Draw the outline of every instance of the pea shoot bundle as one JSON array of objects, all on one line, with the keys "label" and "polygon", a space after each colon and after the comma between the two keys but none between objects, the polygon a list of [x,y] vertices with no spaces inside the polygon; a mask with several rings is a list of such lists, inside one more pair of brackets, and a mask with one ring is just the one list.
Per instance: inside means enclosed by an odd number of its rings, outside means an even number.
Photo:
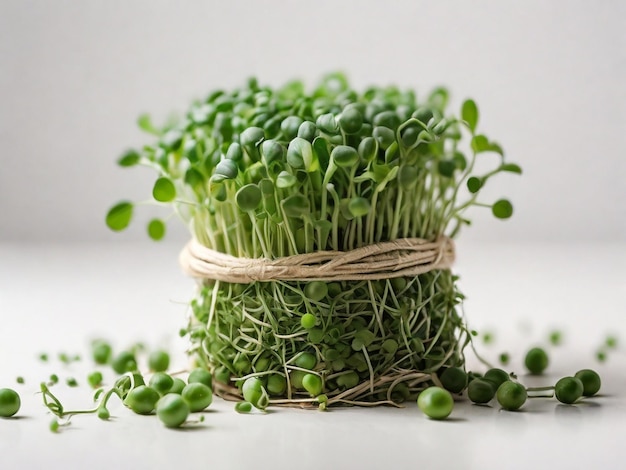
[{"label": "pea shoot bundle", "polygon": [[[459,118],[447,113],[448,91],[439,87],[419,103],[413,91],[372,87],[362,93],[354,92],[341,74],[331,74],[311,93],[306,93],[302,82],[292,82],[277,90],[260,86],[254,78],[239,90],[214,92],[205,100],[194,103],[183,121],[157,129],[145,115],[139,119],[140,127],[155,136],[155,143],[126,153],[118,162],[122,166],[146,165],[159,172],[152,193],[155,202],[170,209],[187,223],[197,246],[209,249],[214,258],[262,260],[282,263],[295,257],[322,253],[347,254],[389,242],[433,244],[430,266],[418,274],[401,275],[406,248],[383,256],[384,261],[395,260],[396,266],[375,278],[356,275],[331,280],[330,275],[238,281],[208,274],[191,305],[192,314],[187,330],[196,361],[213,373],[215,392],[233,400],[252,393],[264,402],[282,404],[395,404],[412,397],[432,383],[432,375],[442,368],[464,366],[463,348],[470,339],[457,308],[463,297],[448,263],[440,263],[462,226],[470,223],[465,211],[473,206],[488,207],[498,219],[512,216],[512,205],[505,198],[489,204],[478,199],[489,179],[501,172],[522,173],[519,166],[505,161],[501,146],[476,131],[479,110],[473,100],[464,101]],[[105,221],[112,230],[123,230],[131,221],[135,204],[123,200],[110,210]],[[499,155],[497,165],[486,174],[475,173],[476,156],[488,152]],[[156,218],[148,223],[148,234],[157,241],[165,235],[165,222]]]}]

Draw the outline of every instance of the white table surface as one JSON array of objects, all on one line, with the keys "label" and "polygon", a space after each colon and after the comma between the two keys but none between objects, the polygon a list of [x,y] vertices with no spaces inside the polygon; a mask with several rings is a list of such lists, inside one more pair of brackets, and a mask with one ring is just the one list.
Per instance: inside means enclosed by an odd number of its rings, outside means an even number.
[{"label": "white table surface", "polygon": [[[61,384],[53,389],[69,407],[90,406],[91,395],[84,377],[93,368],[87,360],[65,367],[54,356],[61,351],[86,354],[89,340],[95,336],[110,338],[118,349],[139,340],[151,347],[166,347],[172,352],[174,367],[186,367],[185,342],[177,337],[178,329],[185,324],[186,306],[195,286],[177,268],[178,245],[146,242],[142,244],[56,245],[0,244],[0,387],[10,387],[21,393],[22,406],[17,419],[0,419],[0,469],[67,468],[136,468],[287,469],[464,468],[499,469],[624,468],[626,420],[626,359],[622,345],[610,353],[605,364],[596,363],[594,352],[610,332],[625,341],[626,245],[458,245],[457,271],[462,275],[461,287],[468,297],[464,308],[471,328],[495,333],[494,344],[475,343],[484,357],[496,362],[499,352],[508,351],[514,360],[506,369],[520,371],[520,380],[529,385],[549,384],[582,368],[593,367],[603,376],[601,396],[573,406],[560,405],[553,399],[531,399],[520,412],[500,411],[496,403],[489,407],[472,406],[466,399],[457,403],[450,419],[438,422],[426,419],[412,402],[404,408],[336,409],[326,413],[278,408],[266,414],[238,415],[230,403],[216,399],[203,424],[181,430],[166,430],[155,417],[137,416],[116,402],[111,408],[115,419],[105,423],[92,416],[78,416],[58,435],[47,430],[51,418],[36,392],[39,383],[54,372],[62,378],[74,375],[83,385],[72,389]],[[546,346],[552,359],[548,375],[541,378],[524,377],[521,363],[525,350],[535,344]],[[546,337],[553,327],[564,331],[564,345],[551,348]],[[46,365],[36,359],[40,352],[48,352],[52,358]],[[469,367],[482,368],[468,349]],[[24,386],[14,382],[17,375],[25,377]]]}]

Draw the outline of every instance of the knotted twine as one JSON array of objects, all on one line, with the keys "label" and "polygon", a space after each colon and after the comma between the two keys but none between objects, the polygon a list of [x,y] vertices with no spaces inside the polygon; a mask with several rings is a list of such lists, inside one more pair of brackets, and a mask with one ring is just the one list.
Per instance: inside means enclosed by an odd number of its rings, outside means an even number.
[{"label": "knotted twine", "polygon": [[455,258],[454,242],[449,237],[443,236],[434,241],[417,238],[404,238],[367,245],[348,251],[320,251],[270,259],[237,257],[205,247],[193,238],[180,253],[180,263],[186,273],[194,278],[216,280],[231,283],[245,283],[275,281],[297,281],[376,280],[418,275],[434,270],[451,268]]}]

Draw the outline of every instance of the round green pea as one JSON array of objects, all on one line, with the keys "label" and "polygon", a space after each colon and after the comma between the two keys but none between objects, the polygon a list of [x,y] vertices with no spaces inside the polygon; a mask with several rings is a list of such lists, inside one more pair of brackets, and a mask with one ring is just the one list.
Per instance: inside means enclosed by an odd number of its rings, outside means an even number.
[{"label": "round green pea", "polygon": [[156,414],[164,425],[171,428],[180,427],[186,420],[190,412],[187,402],[179,395],[170,393],[162,397],[156,404]]},{"label": "round green pea", "polygon": [[555,395],[558,401],[565,404],[572,404],[574,403],[583,396],[584,388],[582,381],[576,377],[565,377],[556,382],[555,389]]},{"label": "round green pea", "polygon": [[517,410],[526,402],[527,396],[526,388],[522,385],[516,382],[506,381],[499,386],[496,393],[497,400],[503,409],[511,411]]},{"label": "round green pea", "polygon": [[313,314],[309,313],[307,313],[302,316],[301,321],[301,326],[306,329],[310,329],[316,326],[316,318]]},{"label": "round green pea", "polygon": [[102,340],[97,340],[92,343],[92,357],[94,361],[98,364],[103,365],[108,363],[111,357],[112,353],[112,348],[109,343]]},{"label": "round green pea", "polygon": [[191,412],[200,412],[212,404],[212,389],[203,383],[197,382],[187,384],[181,394],[182,398],[186,401],[189,406]]},{"label": "round green pea", "polygon": [[159,393],[154,389],[148,386],[141,385],[129,391],[124,401],[124,404],[137,414],[149,414],[153,412],[158,401],[159,401],[160,397]]},{"label": "round green pea", "polygon": [[419,408],[427,417],[434,419],[444,419],[448,417],[452,411],[454,406],[454,401],[450,393],[446,390],[439,387],[433,386],[426,389],[419,394],[417,402]]},{"label": "round green pea", "polygon": [[255,377],[251,377],[246,379],[242,387],[242,393],[245,400],[249,402],[253,405],[258,408],[263,409],[267,406],[262,382],[259,378]]},{"label": "round green pea", "polygon": [[203,368],[196,368],[190,372],[188,379],[188,384],[195,383],[201,383],[212,389],[212,374],[207,370]]},{"label": "round green pea", "polygon": [[479,404],[483,404],[487,403],[493,399],[495,395],[495,389],[493,383],[485,380],[481,378],[476,378],[470,382],[467,390],[468,394],[468,398],[474,403]]},{"label": "round green pea", "polygon": [[157,372],[153,374],[149,381],[149,386],[157,391],[160,395],[164,395],[169,392],[172,388],[174,384],[174,380],[171,376],[164,372]]},{"label": "round green pea", "polygon": [[577,372],[574,376],[582,382],[583,386],[583,396],[589,397],[595,395],[600,389],[601,385],[601,381],[600,377],[594,370],[588,369],[584,369]]},{"label": "round green pea", "polygon": [[119,374],[123,374],[127,372],[131,372],[137,370],[137,366],[136,359],[133,353],[129,351],[122,351],[112,360],[111,365],[114,371]]},{"label": "round green pea", "polygon": [[487,371],[483,377],[483,380],[490,381],[494,386],[494,388],[496,391],[501,384],[510,380],[509,374],[503,370],[498,368],[492,368]]},{"label": "round green pea", "polygon": [[166,371],[169,367],[170,361],[170,357],[168,353],[162,350],[158,350],[150,353],[148,360],[148,364],[151,371],[158,372],[162,372]]},{"label": "round green pea", "polygon": [[321,281],[313,281],[308,283],[305,287],[304,292],[305,296],[312,301],[316,302],[320,301],[326,297],[328,293],[328,288],[326,283]]},{"label": "round green pea", "polygon": [[303,352],[296,358],[295,363],[298,367],[309,370],[311,370],[316,366],[317,362],[316,356],[314,354],[307,352]]},{"label": "round green pea", "polygon": [[440,377],[440,381],[444,388],[452,393],[460,393],[466,388],[468,383],[468,379],[467,375],[463,369],[456,367],[449,367],[443,371]]},{"label": "round green pea", "polygon": [[5,388],[0,389],[0,417],[10,417],[16,414],[19,410],[21,405],[21,401],[18,393],[11,389]]},{"label": "round green pea", "polygon": [[280,396],[285,392],[287,383],[286,378],[283,376],[278,374],[274,374],[269,377],[267,383],[267,389],[270,394],[276,396]]},{"label": "round green pea", "polygon": [[305,374],[302,379],[302,384],[306,391],[310,392],[310,395],[314,397],[322,393],[323,386],[321,378],[317,375],[313,374]]},{"label": "round green pea", "polygon": [[547,367],[549,363],[549,359],[547,353],[541,348],[536,347],[529,350],[525,357],[525,365],[529,372],[534,375],[538,375],[542,374]]},{"label": "round green pea", "polygon": [[173,384],[169,391],[169,394],[176,394],[180,395],[186,385],[184,381],[182,379],[178,378],[174,378],[173,380]]}]

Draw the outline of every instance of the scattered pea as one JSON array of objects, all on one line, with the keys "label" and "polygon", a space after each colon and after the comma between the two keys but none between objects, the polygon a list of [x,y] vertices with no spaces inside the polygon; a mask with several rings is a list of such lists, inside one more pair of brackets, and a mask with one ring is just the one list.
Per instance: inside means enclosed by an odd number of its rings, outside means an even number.
[{"label": "scattered pea", "polygon": [[6,388],[2,388],[0,391],[0,416],[5,418],[10,417],[16,414],[19,410],[21,405],[21,401],[18,393],[11,389]]},{"label": "scattered pea", "polygon": [[130,390],[124,401],[124,404],[137,414],[142,414],[146,415],[152,413],[154,410],[156,405],[160,398],[159,392],[150,387],[145,385],[141,385]]},{"label": "scattered pea", "polygon": [[156,405],[156,414],[163,424],[167,427],[174,428],[179,427],[186,421],[190,411],[189,406],[181,396],[177,394],[170,393],[160,398]]},{"label": "scattered pea", "polygon": [[212,389],[203,383],[196,382],[194,383],[190,383],[186,385],[181,394],[182,398],[186,401],[189,406],[191,412],[200,412],[212,404]]},{"label": "scattered pea", "polygon": [[460,368],[456,367],[449,367],[443,371],[440,377],[440,381],[444,388],[452,393],[460,393],[467,387],[468,381],[468,377],[464,370]]},{"label": "scattered pea", "polygon": [[426,389],[419,394],[417,402],[419,408],[424,414],[430,418],[439,420],[447,418],[453,410],[454,405],[454,401],[450,393],[446,390],[435,386],[433,386]]},{"label": "scattered pea", "polygon": [[190,372],[188,379],[188,384],[195,383],[201,383],[212,389],[213,385],[212,384],[212,374],[207,370],[203,368],[196,368]]},{"label": "scattered pea", "polygon": [[468,390],[468,397],[473,403],[480,404],[486,404],[494,398],[496,391],[492,382],[487,381],[479,378],[476,378],[469,383]]},{"label": "scattered pea", "polygon": [[577,372],[574,376],[582,382],[583,386],[583,390],[582,395],[588,397],[595,395],[600,389],[601,385],[601,380],[599,375],[594,371],[590,369],[584,369]]},{"label": "scattered pea", "polygon": [[148,360],[148,365],[151,371],[156,372],[162,372],[166,371],[169,367],[170,361],[170,357],[168,353],[162,350],[158,350],[150,353]]},{"label": "scattered pea", "polygon": [[536,347],[528,351],[525,357],[525,365],[529,372],[534,375],[539,375],[543,373],[547,367],[549,363],[549,359],[547,353],[542,348]]},{"label": "scattered pea", "polygon": [[164,395],[169,392],[173,387],[174,383],[174,379],[169,375],[164,372],[157,372],[152,375],[149,381],[149,385],[154,389],[161,395]]},{"label": "scattered pea", "polygon": [[498,388],[496,394],[497,401],[503,409],[510,411],[518,410],[526,401],[527,397],[527,392],[525,387],[519,383],[511,381],[505,381]]},{"label": "scattered pea", "polygon": [[555,389],[555,395],[557,400],[565,404],[572,404],[574,403],[583,396],[584,389],[583,382],[579,378],[573,377],[565,377],[556,382]]}]

